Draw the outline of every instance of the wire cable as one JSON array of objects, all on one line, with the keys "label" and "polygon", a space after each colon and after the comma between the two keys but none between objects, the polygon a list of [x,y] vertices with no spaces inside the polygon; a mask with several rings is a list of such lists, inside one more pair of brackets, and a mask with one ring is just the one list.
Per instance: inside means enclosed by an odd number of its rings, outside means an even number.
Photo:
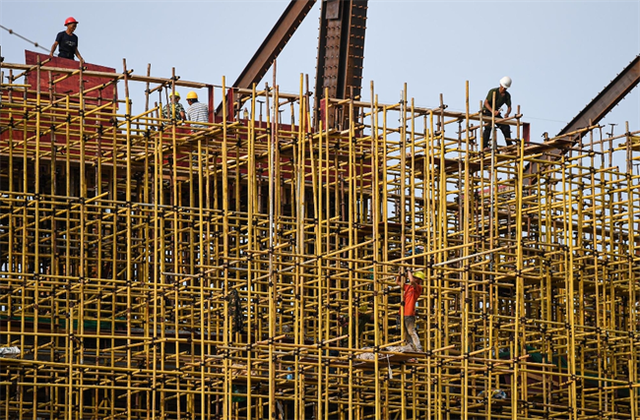
[{"label": "wire cable", "polygon": [[0,25],[0,27],[8,32],[13,35],[15,35],[24,40],[32,44],[37,48],[41,48],[43,50],[48,52],[49,50],[42,46],[38,43],[30,40],[15,32],[11,29],[4,27],[6,26]]}]

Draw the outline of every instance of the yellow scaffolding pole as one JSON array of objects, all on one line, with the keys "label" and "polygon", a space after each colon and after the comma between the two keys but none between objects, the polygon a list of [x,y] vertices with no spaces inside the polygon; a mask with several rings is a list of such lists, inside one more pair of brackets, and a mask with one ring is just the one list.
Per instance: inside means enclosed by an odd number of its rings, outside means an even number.
[{"label": "yellow scaffolding pole", "polygon": [[[380,104],[371,82],[371,101],[324,99],[316,131],[310,119],[311,98],[303,75],[296,94],[281,92],[277,86],[229,91],[224,78],[219,86],[181,81],[174,69],[168,78],[133,75],[124,62],[122,75],[3,63],[4,68],[24,71],[2,85],[0,125],[0,409],[5,418],[178,419],[334,418],[338,419],[601,418],[633,419],[639,414],[638,227],[635,217],[640,214],[639,133],[627,127],[624,135],[607,137],[596,125],[572,134],[585,136],[560,159],[551,154],[567,141],[558,137],[538,144],[521,139],[521,115],[501,122],[516,127],[517,145],[481,151],[482,114],[471,109],[467,82],[464,113],[447,111],[442,94],[436,108],[419,107],[404,85],[399,103]],[[223,115],[196,129],[174,117],[161,119],[162,94],[186,88],[210,88],[222,101]],[[393,279],[400,269],[424,270],[426,277],[417,310],[417,330],[425,352],[414,353],[404,346],[405,333],[395,323],[403,298]],[[17,81],[30,73],[49,81],[47,89]],[[334,113],[348,116],[349,126],[332,128],[327,117]],[[102,88],[122,86],[125,98],[103,98]],[[59,85],[78,79],[76,92],[60,93]],[[84,87],[88,77],[103,77],[100,87]],[[144,95],[144,112],[137,112],[134,98]],[[158,91],[159,102],[150,108],[149,94]],[[525,171],[534,161],[540,169],[535,173]]]}]

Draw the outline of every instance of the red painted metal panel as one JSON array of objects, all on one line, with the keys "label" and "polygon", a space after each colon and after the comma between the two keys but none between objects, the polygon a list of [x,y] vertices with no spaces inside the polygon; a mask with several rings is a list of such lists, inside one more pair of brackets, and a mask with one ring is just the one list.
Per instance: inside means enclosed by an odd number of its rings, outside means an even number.
[{"label": "red painted metal panel", "polygon": [[530,141],[530,123],[523,123],[522,127],[523,133],[522,133],[525,144],[528,144]]},{"label": "red painted metal panel", "polygon": [[[56,57],[49,57],[48,55],[26,50],[25,53],[25,63],[28,65],[36,65],[40,62],[51,59],[45,66],[69,69],[79,69],[81,64],[77,61]],[[79,93],[79,75],[74,75],[54,85],[54,93],[69,94]],[[117,99],[117,91],[113,84],[109,84],[103,88],[90,92],[85,95],[85,99],[93,98],[98,99],[102,99],[110,101],[114,99],[115,94]],[[94,76],[83,76],[84,90],[110,82],[113,79]],[[108,73],[115,73],[115,69],[109,67],[86,63],[84,65],[86,70],[103,72]],[[48,74],[42,74],[40,80],[40,88],[42,93],[49,93],[49,78]],[[27,82],[35,91],[37,84],[37,73],[34,71],[28,73],[27,78]],[[52,80],[60,78],[64,74],[52,72]]]}]

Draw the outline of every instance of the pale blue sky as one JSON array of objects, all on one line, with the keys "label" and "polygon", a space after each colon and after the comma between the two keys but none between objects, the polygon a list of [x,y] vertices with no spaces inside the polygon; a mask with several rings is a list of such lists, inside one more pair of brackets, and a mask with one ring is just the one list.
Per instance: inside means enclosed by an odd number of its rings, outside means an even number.
[{"label": "pale blue sky", "polygon": [[[525,120],[532,124],[532,140],[539,140],[542,132],[557,133],[640,52],[640,1],[369,1],[364,68],[363,98],[368,99],[372,79],[381,102],[396,103],[405,82],[417,106],[437,106],[441,92],[450,110],[464,111],[465,80],[469,80],[472,110],[477,110],[488,89],[496,86],[501,76],[508,75],[514,80],[511,90],[514,106],[520,104]],[[74,16],[80,23],[77,30],[82,55],[89,62],[122,69],[122,59],[139,74],[145,74],[148,62],[152,67],[152,76],[170,77],[172,66],[183,80],[220,84],[224,74],[229,84],[234,81],[284,10],[288,1],[112,1],[108,2],[87,0],[74,2],[11,0],[0,0],[0,23],[49,49],[67,16]],[[278,59],[277,81],[283,91],[298,92],[300,73],[309,74],[311,86],[314,85],[320,3],[318,1]],[[640,88],[636,88],[609,116],[603,123],[617,123],[616,132],[622,133],[627,120],[633,130],[640,130]],[[24,63],[24,49],[36,49],[16,36],[0,29],[0,42],[6,62]],[[272,81],[270,71],[264,80]]]}]

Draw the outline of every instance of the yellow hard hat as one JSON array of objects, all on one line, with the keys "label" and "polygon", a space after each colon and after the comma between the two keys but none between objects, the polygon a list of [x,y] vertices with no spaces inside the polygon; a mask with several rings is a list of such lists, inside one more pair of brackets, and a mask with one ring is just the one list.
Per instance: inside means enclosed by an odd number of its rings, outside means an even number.
[{"label": "yellow hard hat", "polygon": [[420,279],[421,280],[425,280],[426,277],[424,272],[422,271],[417,271],[412,273],[414,277],[416,277]]},{"label": "yellow hard hat", "polygon": [[170,96],[174,96],[180,98],[180,95],[178,91],[175,91],[175,93],[171,93]]},{"label": "yellow hard hat", "polygon": [[187,93],[186,99],[198,99],[198,96],[196,92],[192,91],[191,91]]}]

